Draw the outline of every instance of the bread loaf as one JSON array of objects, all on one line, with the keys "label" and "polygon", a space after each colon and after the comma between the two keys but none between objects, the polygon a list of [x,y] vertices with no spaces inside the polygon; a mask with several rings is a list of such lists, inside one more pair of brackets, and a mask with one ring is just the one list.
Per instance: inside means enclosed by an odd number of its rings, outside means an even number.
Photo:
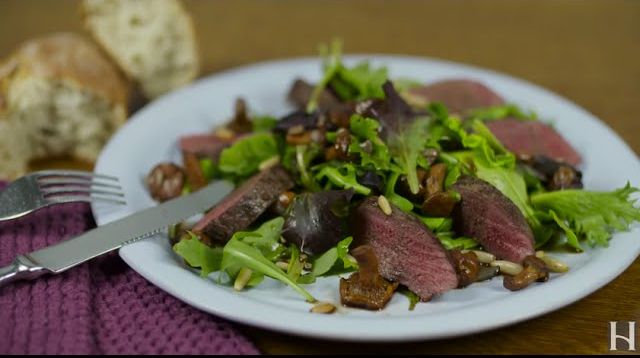
[{"label": "bread loaf", "polygon": [[138,83],[143,93],[149,100],[190,82],[198,75],[199,67],[196,39],[192,19],[178,0],[82,0],[81,5],[85,25],[96,41],[114,59],[127,75]]},{"label": "bread loaf", "polygon": [[24,174],[28,168],[28,162],[33,159],[54,156],[71,156],[79,160],[93,162],[108,139],[127,118],[127,103],[130,86],[114,64],[91,42],[78,35],[63,33],[57,33],[29,41],[20,46],[10,57],[0,64],[0,178],[12,179]]}]

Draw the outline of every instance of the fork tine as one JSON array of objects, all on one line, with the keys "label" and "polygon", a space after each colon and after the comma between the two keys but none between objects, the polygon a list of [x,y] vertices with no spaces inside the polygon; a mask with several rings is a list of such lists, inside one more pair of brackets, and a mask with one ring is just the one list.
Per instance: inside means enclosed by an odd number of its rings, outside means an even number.
[{"label": "fork tine", "polygon": [[44,188],[47,187],[63,185],[75,185],[92,186],[105,188],[118,189],[122,189],[119,184],[104,183],[99,181],[92,180],[91,178],[67,178],[46,177],[42,178],[37,179],[39,185]]},{"label": "fork tine", "polygon": [[83,171],[69,170],[45,170],[34,173],[38,179],[48,177],[63,177],[86,178],[96,178],[113,181],[118,181],[117,177],[110,176],[102,174]]},{"label": "fork tine", "polygon": [[95,194],[113,196],[124,197],[124,194],[121,192],[109,191],[105,190],[93,189],[89,187],[77,186],[59,186],[55,187],[45,187],[40,189],[46,199],[47,198],[57,195],[72,194]]},{"label": "fork tine", "polygon": [[65,195],[63,196],[57,196],[47,197],[46,200],[50,203],[60,204],[60,203],[83,202],[105,202],[122,205],[126,205],[126,201],[113,198],[97,196],[79,195]]}]

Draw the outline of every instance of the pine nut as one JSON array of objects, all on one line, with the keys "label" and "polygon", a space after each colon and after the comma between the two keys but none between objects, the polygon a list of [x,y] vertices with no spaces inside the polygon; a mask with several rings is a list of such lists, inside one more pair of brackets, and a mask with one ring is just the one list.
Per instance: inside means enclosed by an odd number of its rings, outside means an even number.
[{"label": "pine nut", "polygon": [[478,250],[462,250],[462,253],[472,252],[476,254],[477,257],[479,262],[486,264],[490,264],[491,262],[495,261],[495,257],[494,255],[487,252],[482,251]]},{"label": "pine nut", "polygon": [[516,275],[522,271],[523,270],[523,266],[517,263],[512,262],[503,260],[496,260],[492,262],[491,261],[490,265],[495,267],[499,267],[500,268],[500,272],[503,273],[510,275]]},{"label": "pine nut", "polygon": [[325,302],[320,302],[322,303],[318,303],[311,308],[310,312],[314,313],[329,314],[336,312],[336,308],[333,304]]},{"label": "pine nut", "polygon": [[535,256],[540,259],[541,259],[545,256],[545,252],[541,250],[537,251],[536,250]]},{"label": "pine nut", "polygon": [[305,262],[303,266],[304,269],[308,271],[311,271],[313,267],[312,263],[308,262]]},{"label": "pine nut", "polygon": [[289,263],[282,261],[278,261],[277,263],[276,261],[276,266],[277,266],[284,271],[287,271],[289,266]]},{"label": "pine nut", "polygon": [[215,130],[214,134],[218,137],[222,139],[230,139],[234,137],[235,135],[235,133],[230,129],[226,127],[220,127]]},{"label": "pine nut", "polygon": [[386,215],[391,215],[392,213],[392,209],[386,197],[382,195],[381,194],[378,198],[378,205],[381,209]]},{"label": "pine nut", "polygon": [[238,274],[238,275],[234,283],[234,290],[239,291],[240,291],[245,287],[249,280],[252,274],[252,270],[247,268],[242,268]]},{"label": "pine nut", "polygon": [[541,258],[540,258],[545,264],[548,270],[552,272],[559,273],[567,272],[569,269],[568,265],[554,258],[545,255]]},{"label": "pine nut", "polygon": [[272,157],[263,161],[259,164],[259,170],[262,171],[272,167],[278,164],[280,160],[280,156],[276,155]]}]

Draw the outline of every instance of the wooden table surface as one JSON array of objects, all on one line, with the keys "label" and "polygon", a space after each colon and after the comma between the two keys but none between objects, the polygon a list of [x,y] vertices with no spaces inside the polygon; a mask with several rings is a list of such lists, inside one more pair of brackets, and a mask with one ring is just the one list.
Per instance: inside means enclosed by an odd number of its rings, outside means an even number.
[{"label": "wooden table surface", "polygon": [[[194,0],[186,2],[195,17],[203,64],[203,75],[257,61],[286,57],[316,55],[317,44],[338,36],[344,39],[347,52],[391,53],[435,57],[478,65],[517,76],[552,90],[582,106],[603,120],[625,140],[636,153],[640,152],[640,79],[640,1],[629,0],[569,1],[554,0],[428,1],[403,0],[399,1],[317,1],[233,0],[215,1]],[[636,261],[626,272],[600,290],[580,301],[550,314],[509,327],[461,338],[400,344],[347,344],[299,338],[248,327],[241,327],[264,353],[608,353],[608,321],[640,321],[640,262]],[[82,31],[74,0],[0,0],[0,56],[6,55],[20,42],[33,36],[57,30]],[[63,158],[35,163],[34,168],[67,166],[91,169],[91,163],[77,163]]]}]

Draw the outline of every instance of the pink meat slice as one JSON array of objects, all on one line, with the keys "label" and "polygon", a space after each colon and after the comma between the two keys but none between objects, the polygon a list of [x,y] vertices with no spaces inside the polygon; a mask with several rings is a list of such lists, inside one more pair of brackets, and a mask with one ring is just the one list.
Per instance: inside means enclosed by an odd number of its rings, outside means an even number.
[{"label": "pink meat slice", "polygon": [[255,221],[270,205],[274,203],[282,192],[293,188],[294,181],[285,169],[279,165],[264,170],[249,179],[230,194],[221,202],[211,210],[194,226],[193,231],[205,234],[209,245],[213,242],[224,243],[228,241],[234,233],[245,229]]},{"label": "pink meat slice", "polygon": [[429,299],[434,295],[456,288],[459,284],[455,269],[449,259],[448,254],[434,234],[421,222],[411,215],[403,212],[398,208],[392,205],[392,215],[386,215],[378,206],[376,197],[369,197],[360,204],[352,217],[352,224],[355,243],[354,247],[364,244],[371,245],[379,261],[380,274],[387,279],[401,283],[425,300]]},{"label": "pink meat slice", "polygon": [[541,155],[576,166],[580,164],[582,160],[580,156],[577,152],[560,134],[547,124],[537,121],[523,121],[515,119],[503,119],[505,120],[490,121],[485,124],[500,142],[509,150],[519,155]]},{"label": "pink meat slice", "polygon": [[193,135],[188,135],[180,138],[180,148],[183,152],[192,153],[202,157],[207,157],[216,160],[219,158],[220,154],[224,149],[232,144],[238,138],[222,138],[214,134],[197,134]]},{"label": "pink meat slice", "polygon": [[489,252],[493,254],[498,258],[514,262],[520,262],[527,256],[534,254],[534,236],[525,218],[519,209],[511,200],[490,184],[480,179],[469,176],[462,176],[451,188],[461,195],[461,200],[454,210],[453,215],[456,232],[461,235],[474,238]]},{"label": "pink meat slice", "polygon": [[441,102],[448,108],[451,113],[455,113],[462,114],[471,109],[483,107],[495,106],[504,104],[504,100],[496,93],[483,84],[474,80],[462,79],[452,79],[441,81],[425,86],[410,89],[410,92],[425,99],[429,102]]}]

